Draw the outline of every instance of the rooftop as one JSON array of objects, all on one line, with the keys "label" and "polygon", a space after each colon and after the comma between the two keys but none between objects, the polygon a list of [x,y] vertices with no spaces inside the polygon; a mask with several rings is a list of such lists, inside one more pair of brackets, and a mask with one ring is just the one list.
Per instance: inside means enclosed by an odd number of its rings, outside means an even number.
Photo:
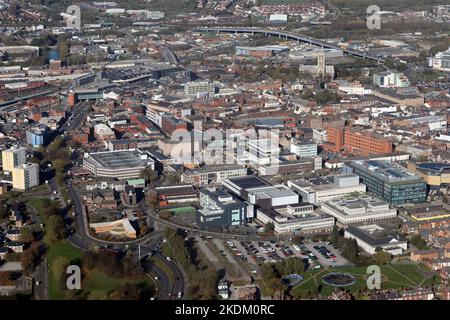
[{"label": "rooftop", "polygon": [[396,163],[382,160],[358,160],[350,162],[350,166],[355,167],[364,171],[369,172],[376,176],[382,180],[388,183],[403,182],[411,181],[420,180],[420,177],[408,171],[404,168]]},{"label": "rooftop", "polygon": [[136,150],[122,150],[118,151],[102,152],[90,153],[89,158],[85,159],[85,161],[90,158],[95,162],[97,166],[102,167],[106,167],[114,169],[125,168],[139,167],[143,167],[147,166],[147,161],[143,158],[143,154]]},{"label": "rooftop", "polygon": [[398,243],[407,241],[404,237],[390,230],[384,228],[376,224],[360,226],[359,227],[351,226],[348,227],[347,231],[356,237],[362,240],[370,245],[374,247],[379,246]]}]

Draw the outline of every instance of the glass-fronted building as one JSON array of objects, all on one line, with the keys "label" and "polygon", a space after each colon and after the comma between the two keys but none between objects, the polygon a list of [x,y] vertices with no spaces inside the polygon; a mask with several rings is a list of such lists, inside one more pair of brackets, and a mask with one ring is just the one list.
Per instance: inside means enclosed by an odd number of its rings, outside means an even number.
[{"label": "glass-fronted building", "polygon": [[47,126],[43,125],[38,125],[38,126],[31,128],[30,129],[26,131],[26,137],[27,143],[35,147],[43,146],[47,144],[49,136],[49,131]]},{"label": "glass-fronted building", "polygon": [[347,174],[356,173],[360,178],[360,182],[366,185],[367,191],[379,197],[390,204],[397,205],[408,203],[420,203],[426,201],[427,193],[427,184],[422,180],[420,176],[410,172],[401,166],[395,163],[387,161],[371,160],[366,161],[353,161],[344,165],[343,172]]}]

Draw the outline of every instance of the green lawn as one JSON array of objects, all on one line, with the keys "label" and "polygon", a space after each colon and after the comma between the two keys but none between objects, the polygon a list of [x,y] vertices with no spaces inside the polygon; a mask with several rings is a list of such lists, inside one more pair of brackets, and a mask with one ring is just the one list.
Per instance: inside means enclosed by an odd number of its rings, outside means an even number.
[{"label": "green lawn", "polygon": [[48,186],[48,184],[44,183],[31,189],[26,192],[37,193],[43,193],[50,192],[50,190]]},{"label": "green lawn", "polygon": [[44,210],[43,203],[44,199],[40,198],[28,198],[26,202],[32,207],[36,209],[40,220],[41,220],[41,223],[46,224],[46,218],[44,214],[43,215]]},{"label": "green lawn", "polygon": [[52,299],[63,299],[66,297],[65,293],[61,290],[59,281],[56,277],[52,272],[52,266],[54,261],[56,257],[61,256],[66,258],[72,262],[82,258],[84,253],[79,249],[72,245],[66,240],[61,241],[61,242],[50,247],[48,251],[47,256],[49,268],[48,272],[49,274],[48,281],[49,297]]},{"label": "green lawn", "polygon": [[[356,281],[353,285],[344,287],[354,293],[361,291],[367,290],[366,279],[367,274],[366,272],[367,268],[365,267],[345,266],[347,267],[338,267],[331,269],[311,270],[304,273],[304,282],[291,290],[291,295],[297,298],[303,296],[309,292],[313,293],[318,291],[318,286],[321,286],[321,294],[324,296],[330,295],[335,287],[322,283],[322,276],[330,272],[343,272],[351,274],[355,277]],[[419,286],[423,287],[432,285],[433,279],[427,278],[420,273],[420,265],[414,264],[390,264],[392,265],[381,266],[382,281],[381,285],[382,289],[414,288]]]},{"label": "green lawn", "polygon": [[164,256],[171,257],[173,259],[174,259],[174,255],[168,244],[169,243],[163,243],[161,247],[161,251]]},{"label": "green lawn", "polygon": [[[100,270],[94,269],[88,271],[83,274],[83,278],[81,286],[81,296],[84,297],[88,296],[91,291],[102,291],[107,293],[126,283],[139,284],[147,288],[154,287],[152,280],[145,276],[138,278],[131,278],[127,277],[123,278],[116,278],[110,277]],[[51,299],[60,300],[67,298],[67,292],[61,290],[59,281],[51,271],[53,263],[56,257],[61,256],[65,257],[73,263],[82,259],[84,252],[72,245],[66,240],[64,240],[59,243],[52,246],[48,252],[47,256],[49,267],[49,295]]]}]

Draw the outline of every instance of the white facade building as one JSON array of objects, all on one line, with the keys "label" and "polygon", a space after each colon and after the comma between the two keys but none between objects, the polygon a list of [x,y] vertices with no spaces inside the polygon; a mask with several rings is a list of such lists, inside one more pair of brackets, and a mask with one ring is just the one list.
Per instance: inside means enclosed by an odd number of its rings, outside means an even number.
[{"label": "white facade building", "polygon": [[428,66],[433,68],[434,69],[449,72],[450,70],[450,46],[449,49],[445,51],[437,53],[434,57],[432,57],[428,58]]},{"label": "white facade building", "polygon": [[278,234],[295,234],[299,233],[306,234],[321,231],[327,231],[332,229],[334,225],[334,218],[314,211],[314,207],[312,204],[302,203],[297,203],[288,205],[269,208],[257,208],[256,221],[264,225],[271,222],[274,226],[274,231]]},{"label": "white facade building", "polygon": [[293,138],[291,140],[290,152],[295,154],[299,157],[304,158],[308,158],[317,156],[317,144],[310,141],[301,141],[297,139]]},{"label": "white facade building", "polygon": [[366,185],[359,183],[359,176],[355,175],[337,175],[330,177],[320,177],[307,180],[303,179],[299,180],[291,180],[287,182],[288,186],[299,193],[302,197],[302,201],[315,204],[319,204],[328,201],[355,193],[366,193]]},{"label": "white facade building", "polygon": [[360,247],[366,252],[372,255],[376,253],[377,248],[380,248],[384,251],[394,255],[402,254],[408,247],[408,241],[403,237],[376,224],[371,224],[357,227],[350,226],[345,230],[344,237],[356,240],[359,247]]},{"label": "white facade building", "polygon": [[320,211],[335,217],[338,225],[343,226],[349,226],[347,225],[386,219],[391,219],[397,217],[397,209],[391,208],[389,204],[380,199],[369,196],[361,196],[358,197],[335,199],[321,204]]}]

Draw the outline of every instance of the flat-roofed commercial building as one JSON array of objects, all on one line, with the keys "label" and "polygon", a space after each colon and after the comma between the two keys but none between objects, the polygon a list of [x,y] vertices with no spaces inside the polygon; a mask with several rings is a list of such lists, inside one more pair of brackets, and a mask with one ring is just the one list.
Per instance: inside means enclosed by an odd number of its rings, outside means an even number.
[{"label": "flat-roofed commercial building", "polygon": [[407,168],[416,173],[424,179],[431,190],[438,190],[442,187],[450,186],[450,163],[437,163],[427,162],[425,163],[409,163]]},{"label": "flat-roofed commercial building", "polygon": [[133,227],[128,219],[124,218],[119,220],[109,222],[93,223],[89,226],[94,229],[94,232],[98,234],[102,234],[106,233],[112,235],[112,236],[123,237],[132,239],[136,239],[136,231]]},{"label": "flat-roofed commercial building", "polygon": [[367,191],[388,202],[394,205],[399,205],[407,203],[420,203],[426,201],[427,193],[427,184],[418,176],[408,171],[401,166],[393,162],[374,160],[363,161],[363,160],[347,162],[343,167],[343,173],[348,174],[357,174],[360,178],[360,182],[367,186]]},{"label": "flat-roofed commercial building", "polygon": [[118,151],[112,151],[89,153],[85,154],[82,167],[89,171],[95,176],[108,177],[120,179],[125,179],[141,177],[144,169],[149,167],[154,171],[154,161],[145,153],[139,150],[122,150]]},{"label": "flat-roofed commercial building", "polygon": [[369,224],[371,225],[357,226],[350,226],[345,230],[344,237],[356,240],[359,247],[360,247],[366,252],[370,254],[375,254],[377,249],[380,248],[384,251],[394,255],[402,254],[408,247],[408,241],[402,236],[390,230],[384,228],[376,224]]},{"label": "flat-roofed commercial building", "polygon": [[260,139],[249,139],[247,142],[247,150],[245,150],[244,154],[247,160],[251,163],[257,165],[261,165],[276,164],[279,162],[280,148],[279,143],[277,139],[265,138]]},{"label": "flat-roofed commercial building", "polygon": [[306,141],[293,138],[292,138],[290,147],[290,151],[295,154],[299,157],[304,158],[313,157],[317,156],[318,152],[317,144],[311,141]]},{"label": "flat-roofed commercial building", "polygon": [[258,208],[256,212],[256,221],[263,225],[271,222],[274,226],[274,231],[279,234],[308,234],[318,232],[330,231],[334,225],[334,217],[314,211],[314,207],[312,204],[304,203],[298,203],[280,206],[276,206],[269,208]]},{"label": "flat-roofed commercial building", "polygon": [[246,201],[259,206],[269,208],[273,206],[285,205],[297,203],[299,202],[299,196],[285,185],[272,185],[259,177],[253,176],[245,176],[223,180],[223,185],[228,189]]},{"label": "flat-roofed commercial building", "polygon": [[351,224],[357,224],[379,220],[390,219],[397,217],[397,209],[391,208],[389,204],[379,199],[368,196],[361,196],[357,197],[350,197],[331,200],[321,204],[320,211],[336,218],[338,224],[345,227]]},{"label": "flat-roofed commercial building", "polygon": [[201,168],[196,168],[191,170],[187,170],[182,174],[181,181],[185,183],[189,183],[198,186],[203,186],[212,183],[219,183],[226,179],[235,177],[246,176],[247,174],[247,170],[244,166],[228,164],[224,164],[222,165],[207,165]]},{"label": "flat-roofed commercial building", "polygon": [[246,202],[232,195],[228,190],[222,189],[205,189],[200,192],[200,208],[197,212],[197,223],[202,227],[206,229],[217,228],[222,228],[240,225],[251,221],[253,217],[253,206]]},{"label": "flat-roofed commercial building", "polygon": [[215,93],[215,86],[213,82],[207,81],[191,81],[193,82],[189,82],[184,85],[185,95],[190,96],[196,96],[199,94],[208,94],[212,97]]},{"label": "flat-roofed commercial building", "polygon": [[289,160],[282,158],[277,161],[276,160],[268,164],[263,164],[258,167],[258,171],[261,176],[276,175],[284,175],[298,173],[304,173],[311,172],[322,169],[322,157],[313,157],[311,158],[302,158],[294,160]]},{"label": "flat-roofed commercial building", "polygon": [[172,186],[164,186],[155,188],[155,193],[156,199],[161,207],[175,204],[196,202],[199,200],[198,191],[191,185],[174,185]]},{"label": "flat-roofed commercial building", "polygon": [[428,66],[433,68],[434,69],[444,71],[450,71],[450,46],[446,51],[440,52],[439,52],[433,57],[428,58]]},{"label": "flat-roofed commercial building", "polygon": [[390,153],[393,151],[391,138],[387,138],[375,133],[370,130],[366,130],[355,128],[348,128],[344,130],[344,148],[348,150],[353,153],[360,153],[364,155],[371,153],[379,154],[386,153]]},{"label": "flat-roofed commercial building", "polygon": [[302,201],[310,203],[317,204],[337,198],[349,195],[353,193],[366,193],[366,186],[360,183],[358,175],[351,174],[349,175],[339,175],[323,177],[317,177],[308,179],[290,180],[287,183],[288,187],[298,192],[302,198]]},{"label": "flat-roofed commercial building", "polygon": [[22,147],[17,147],[17,146],[2,151],[2,161],[3,171],[12,172],[15,167],[20,166],[24,164],[26,160],[26,148]]}]

